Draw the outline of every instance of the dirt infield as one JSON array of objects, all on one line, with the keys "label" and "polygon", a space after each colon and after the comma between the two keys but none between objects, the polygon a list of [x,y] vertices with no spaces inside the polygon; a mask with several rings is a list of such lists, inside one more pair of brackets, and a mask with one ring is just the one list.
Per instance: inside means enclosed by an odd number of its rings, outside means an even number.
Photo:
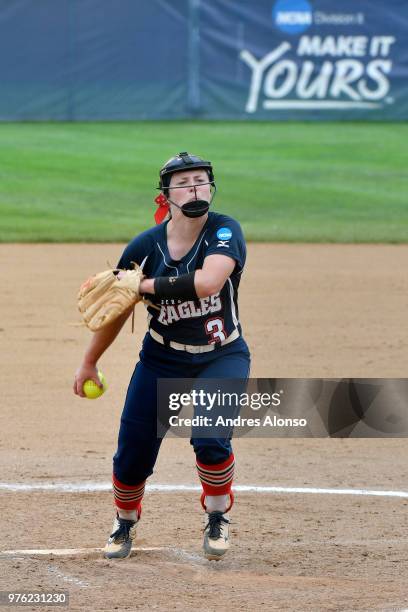
[{"label": "dirt infield", "polygon": [[[26,590],[69,589],[71,610],[155,609],[164,610],[335,610],[341,611],[408,609],[408,498],[297,492],[239,493],[233,513],[233,548],[219,564],[206,561],[201,554],[202,517],[196,492],[147,492],[135,555],[123,562],[108,562],[91,549],[103,546],[113,518],[111,492],[1,491],[1,498],[0,590]],[[71,392],[73,376],[90,333],[77,325],[75,296],[81,280],[118,259],[122,245],[0,245],[0,267],[3,291],[0,331],[1,433],[0,437],[1,483],[108,483],[123,399],[145,329],[145,309],[136,310],[136,332],[132,337],[128,323],[100,364],[109,382],[109,391],[95,403],[78,399]],[[252,377],[407,377],[408,331],[406,323],[408,246],[269,245],[250,245],[248,263],[241,287],[240,313],[245,335],[252,352]],[[236,485],[407,491],[407,442],[403,439],[291,439],[236,439],[234,447],[238,462]],[[169,439],[164,442],[151,484],[198,484],[189,440]],[[17,553],[3,554],[8,549],[87,549],[62,556]]]}]

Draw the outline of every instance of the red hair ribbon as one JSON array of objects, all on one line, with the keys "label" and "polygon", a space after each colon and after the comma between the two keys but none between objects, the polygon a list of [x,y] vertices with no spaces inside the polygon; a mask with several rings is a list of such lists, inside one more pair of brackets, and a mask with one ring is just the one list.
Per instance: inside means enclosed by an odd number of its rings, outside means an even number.
[{"label": "red hair ribbon", "polygon": [[158,224],[159,224],[164,220],[170,209],[170,208],[169,204],[165,196],[161,193],[160,195],[156,197],[154,201],[159,205],[157,206],[159,206],[154,215],[155,220],[157,225]]}]

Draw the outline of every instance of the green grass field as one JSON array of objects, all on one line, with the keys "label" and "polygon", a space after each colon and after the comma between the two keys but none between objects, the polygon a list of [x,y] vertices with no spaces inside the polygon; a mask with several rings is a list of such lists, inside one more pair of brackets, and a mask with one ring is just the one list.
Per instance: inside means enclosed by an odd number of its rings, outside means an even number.
[{"label": "green grass field", "polygon": [[170,157],[181,150],[188,150],[211,160],[214,165],[218,190],[213,209],[231,215],[240,220],[248,240],[306,242],[408,242],[408,128],[407,124],[347,123],[137,122],[131,123],[23,124],[0,124],[0,242],[78,242],[127,241],[134,235],[152,225],[159,168]]}]

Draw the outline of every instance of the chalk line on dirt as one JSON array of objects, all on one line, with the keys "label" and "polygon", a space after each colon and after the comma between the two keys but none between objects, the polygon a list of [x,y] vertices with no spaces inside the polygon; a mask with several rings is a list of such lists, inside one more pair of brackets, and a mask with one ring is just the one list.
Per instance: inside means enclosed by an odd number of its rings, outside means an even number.
[{"label": "chalk line on dirt", "polygon": [[[102,548],[69,548],[67,549],[21,549],[0,551],[0,558],[15,557],[15,556],[40,557],[79,557],[83,556],[94,557],[99,557],[104,549]],[[132,549],[132,553],[143,552],[153,552],[167,550],[167,547],[137,547]]]},{"label": "chalk line on dirt", "polygon": [[[408,498],[408,491],[386,490],[376,490],[356,488],[325,488],[303,487],[264,486],[262,485],[236,485],[233,490],[243,493],[259,493],[306,494],[347,495],[376,496],[383,497]],[[107,482],[64,482],[46,483],[42,482],[32,483],[14,483],[0,482],[0,491],[11,492],[20,492],[41,491],[71,493],[96,492],[110,491],[112,487],[111,483]],[[151,484],[147,484],[146,490],[152,492],[170,492],[168,493],[202,491],[201,485],[195,485]]]},{"label": "chalk line on dirt", "polygon": [[65,582],[81,587],[79,588],[84,588],[89,587],[89,582],[80,579],[74,576],[69,575],[65,574],[53,566],[49,565],[47,568],[48,572],[58,578],[60,578]]}]

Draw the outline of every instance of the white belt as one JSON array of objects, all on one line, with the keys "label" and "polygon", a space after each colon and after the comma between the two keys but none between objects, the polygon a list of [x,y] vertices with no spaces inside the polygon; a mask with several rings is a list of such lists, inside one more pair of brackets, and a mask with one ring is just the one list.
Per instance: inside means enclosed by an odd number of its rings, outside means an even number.
[{"label": "white belt", "polygon": [[[237,339],[240,335],[238,329],[235,329],[228,338],[220,342],[206,345],[191,345],[183,344],[172,341],[168,342],[168,346],[176,350],[180,350],[196,354],[208,352],[215,350],[216,346],[223,346],[228,344],[232,342]],[[158,333],[154,330],[150,328],[149,331],[150,334],[153,339],[161,344],[165,345],[166,344],[163,337]]]}]

